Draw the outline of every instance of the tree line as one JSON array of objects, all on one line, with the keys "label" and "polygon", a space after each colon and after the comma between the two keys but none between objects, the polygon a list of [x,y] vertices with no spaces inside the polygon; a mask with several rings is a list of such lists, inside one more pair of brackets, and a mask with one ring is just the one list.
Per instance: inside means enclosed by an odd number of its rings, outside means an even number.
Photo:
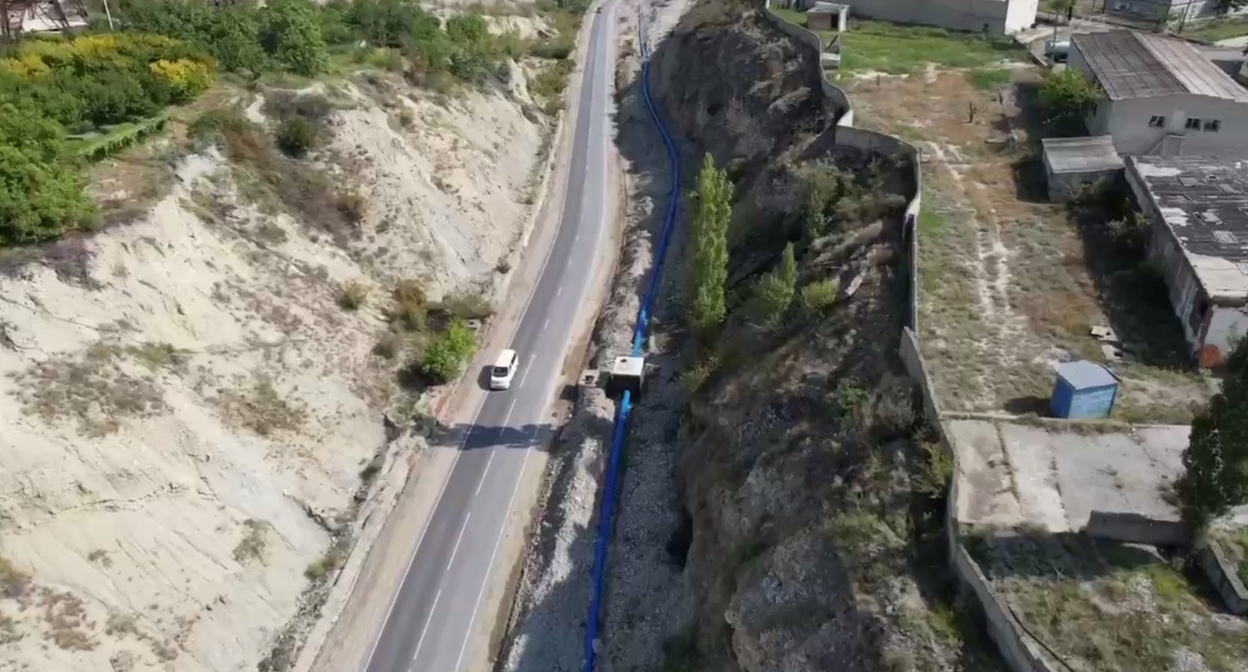
[{"label": "tree line", "polygon": [[[262,7],[247,3],[214,6],[200,0],[124,0],[115,8],[116,31],[94,20],[84,34],[28,37],[0,48],[0,246],[34,243],[58,237],[64,232],[92,225],[95,207],[85,192],[81,171],[91,138],[113,136],[136,142],[142,134],[125,132],[125,126],[156,119],[167,106],[190,102],[211,86],[220,72],[251,81],[273,71],[312,77],[329,69],[334,51],[381,50],[400,64],[417,84],[434,75],[464,82],[479,82],[496,70],[502,58],[517,55],[517,41],[490,37],[483,16],[465,13],[442,21],[411,0],[334,0],[322,6],[307,0],[272,0]],[[581,9],[580,0],[565,0],[568,9]]]}]

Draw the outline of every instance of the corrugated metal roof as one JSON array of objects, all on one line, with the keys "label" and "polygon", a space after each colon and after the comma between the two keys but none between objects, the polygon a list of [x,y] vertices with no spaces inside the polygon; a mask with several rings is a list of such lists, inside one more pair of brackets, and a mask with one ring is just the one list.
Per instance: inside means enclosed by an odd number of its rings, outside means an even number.
[{"label": "corrugated metal roof", "polygon": [[1190,43],[1157,35],[1124,30],[1115,30],[1110,32],[1072,35],[1072,45],[1078,49],[1107,95],[1112,100],[1185,94],[1206,96],[1248,103],[1248,92],[1226,73],[1215,65]]},{"label": "corrugated metal roof", "polygon": [[1116,377],[1101,365],[1085,360],[1074,361],[1058,364],[1056,368],[1057,375],[1076,390],[1083,390],[1116,385],[1118,381]]},{"label": "corrugated metal roof", "polygon": [[1048,138],[1042,139],[1045,160],[1053,173],[1086,173],[1120,169],[1125,165],[1114,147],[1112,136],[1105,136],[1065,138]]},{"label": "corrugated metal roof", "polygon": [[1206,294],[1212,301],[1238,305],[1248,299],[1248,162],[1208,157],[1173,157],[1139,156],[1128,158],[1128,169],[1144,187],[1164,222],[1179,242],[1189,264]]}]

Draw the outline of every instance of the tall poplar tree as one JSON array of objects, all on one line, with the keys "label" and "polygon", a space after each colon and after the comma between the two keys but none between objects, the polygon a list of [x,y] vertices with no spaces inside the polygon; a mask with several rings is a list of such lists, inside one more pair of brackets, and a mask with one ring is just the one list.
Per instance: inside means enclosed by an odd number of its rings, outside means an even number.
[{"label": "tall poplar tree", "polygon": [[710,338],[725,316],[725,300],[724,291],[728,268],[727,230],[730,221],[732,185],[724,171],[716,167],[713,157],[707,152],[698,176],[686,258],[684,298],[687,318],[690,327],[700,339]]}]

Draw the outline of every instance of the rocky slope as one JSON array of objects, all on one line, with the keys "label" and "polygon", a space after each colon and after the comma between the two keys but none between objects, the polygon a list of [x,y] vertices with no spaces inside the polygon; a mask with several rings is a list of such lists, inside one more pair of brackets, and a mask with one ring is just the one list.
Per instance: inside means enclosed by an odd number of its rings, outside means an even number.
[{"label": "rocky slope", "polygon": [[[900,214],[913,187],[898,160],[832,146],[833,112],[818,93],[817,66],[747,4],[730,0],[695,1],[653,53],[652,86],[674,136],[681,138],[687,191],[706,151],[727,169],[735,187],[730,245],[729,316],[715,346],[699,352],[680,327],[681,240],[670,251],[647,357],[658,369],[630,420],[598,669],[617,672],[637,670],[755,672],[994,670],[999,664],[977,638],[969,613],[950,594],[942,548],[943,466],[925,435],[914,389],[896,358],[907,286]],[[575,669],[577,652],[557,642],[582,632],[593,529],[584,479],[601,473],[601,444],[577,431],[566,437],[547,536],[540,541],[531,571],[532,584],[507,670]],[[610,310],[599,323],[599,353],[625,348],[639,293],[637,264],[645,265],[658,216],[637,212]],[[786,243],[793,242],[798,260],[798,297],[778,327],[762,328],[750,300],[758,277],[775,267]],[[636,127],[623,126],[625,156],[644,171],[636,201],[644,203],[664,193],[652,144],[626,140]],[[592,394],[574,427],[604,426],[610,415]],[[623,94],[622,115],[626,119],[632,87]],[[818,219],[807,203],[816,194]]]},{"label": "rocky slope", "polygon": [[[283,669],[296,642],[285,627],[298,615],[311,618],[350,543],[355,522],[384,507],[415,461],[421,443],[397,426],[430,402],[399,386],[400,359],[383,356],[403,347],[387,327],[392,292],[400,281],[420,287],[429,299],[488,304],[524,236],[551,123],[524,101],[523,80],[447,97],[411,89],[397,76],[373,73],[296,94],[223,89],[178,117],[170,136],[99,167],[93,180],[111,226],[95,234],[0,259],[0,558],[0,670],[189,670]],[[325,106],[326,142],[300,163],[277,158],[264,138],[286,108],[314,98]],[[206,109],[235,107],[259,125],[215,144],[187,140],[187,125]]]}]

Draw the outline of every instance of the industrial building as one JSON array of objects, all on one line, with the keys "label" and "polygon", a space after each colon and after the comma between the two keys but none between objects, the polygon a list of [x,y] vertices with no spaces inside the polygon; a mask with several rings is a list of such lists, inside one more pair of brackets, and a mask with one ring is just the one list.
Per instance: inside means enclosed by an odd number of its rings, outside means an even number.
[{"label": "industrial building", "polygon": [[[852,16],[898,23],[928,25],[954,30],[975,32],[990,35],[1001,35],[1012,34],[1034,25],[1038,8],[1038,0],[860,0],[850,4]],[[782,0],[778,6],[794,9],[807,9],[815,5],[815,0]]]},{"label": "industrial building", "polygon": [[1143,212],[1150,218],[1149,257],[1161,267],[1175,314],[1180,318],[1187,341],[1198,363],[1205,368],[1221,365],[1237,340],[1248,334],[1248,160],[1218,159],[1206,157],[1173,157],[1139,156],[1126,159],[1126,178]]},{"label": "industrial building", "polygon": [[1114,147],[1121,155],[1204,156],[1248,158],[1248,91],[1189,42],[1121,29],[1108,32],[1073,35],[1067,66],[1078,70],[1101,89],[1104,98],[1086,119],[1089,135],[1112,135]]},{"label": "industrial building", "polygon": [[1052,202],[1064,203],[1085,190],[1114,184],[1124,165],[1109,136],[1042,139],[1043,157],[1046,173],[1049,198]]}]

